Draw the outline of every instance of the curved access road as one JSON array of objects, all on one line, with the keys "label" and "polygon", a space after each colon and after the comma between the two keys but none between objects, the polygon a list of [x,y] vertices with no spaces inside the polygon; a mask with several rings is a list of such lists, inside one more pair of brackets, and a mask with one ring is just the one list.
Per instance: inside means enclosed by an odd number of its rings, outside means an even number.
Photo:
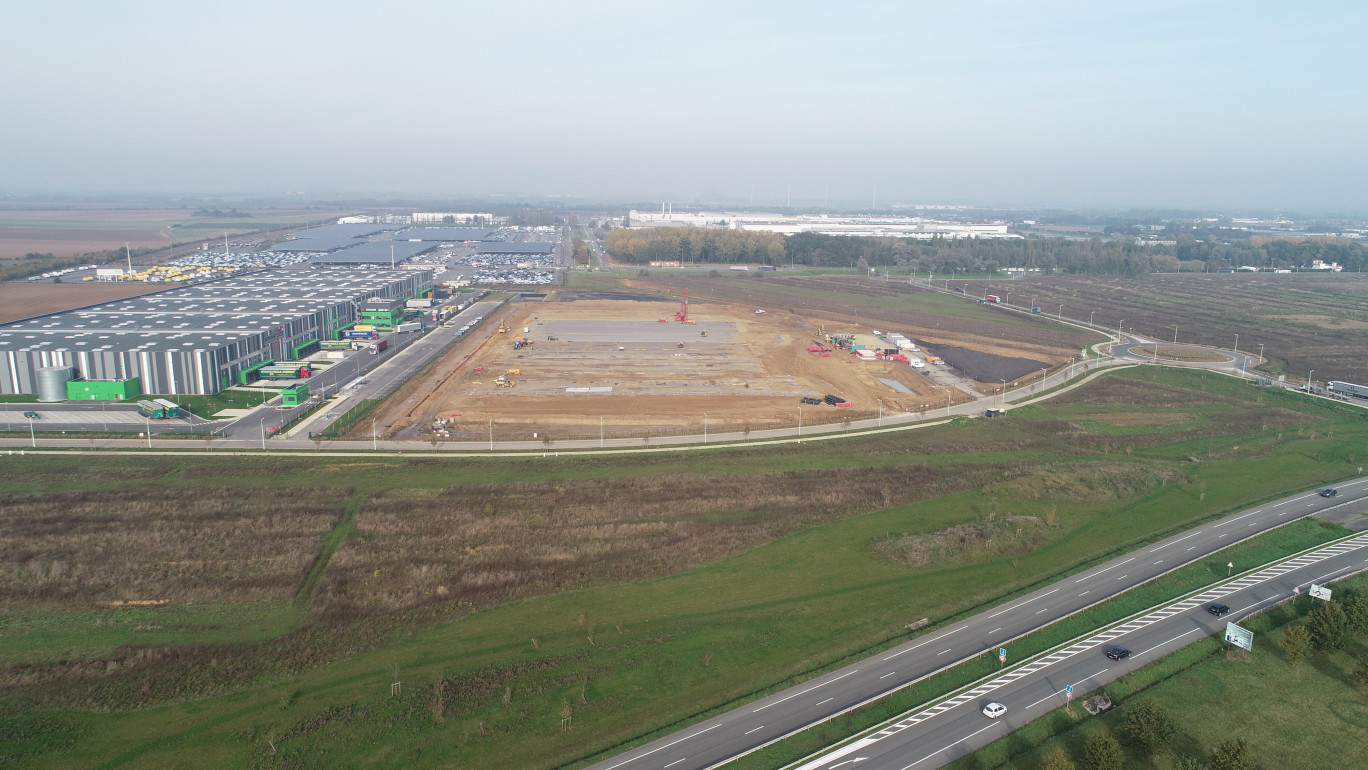
[{"label": "curved access road", "polygon": [[[1368,478],[1340,485],[1337,498],[1322,498],[1313,490],[1268,503],[1197,527],[1060,580],[1038,590],[802,684],[745,705],[591,766],[592,770],[700,770],[717,767],[768,744],[883,697],[939,671],[994,649],[1010,646],[1010,641],[1232,544],[1301,517],[1347,507],[1368,511]],[[891,767],[902,770],[920,757],[928,757],[916,768],[933,767],[967,752],[954,749],[975,736],[986,743],[1053,707],[1046,700],[1026,708],[1028,694],[1016,695],[1030,681],[1023,678],[952,704],[860,748],[860,767]],[[1100,654],[1080,656],[1076,650],[1067,660],[1091,665],[1090,678],[1063,679],[1075,674],[1071,666],[1039,669],[1057,691],[1076,681],[1080,693],[1129,670],[1130,662],[1114,665]],[[1146,651],[1154,633],[1167,634],[1174,625],[1151,624],[1134,629],[1135,638],[1107,637]],[[1010,708],[1004,720],[990,721],[978,714],[979,701],[1000,700]],[[834,768],[858,757],[837,752],[829,764],[809,764],[807,768]],[[1190,622],[1198,614],[1188,612],[1183,644],[1200,639]],[[1173,647],[1161,646],[1136,657],[1137,664]],[[1287,573],[1288,579],[1301,579],[1301,573]]]}]

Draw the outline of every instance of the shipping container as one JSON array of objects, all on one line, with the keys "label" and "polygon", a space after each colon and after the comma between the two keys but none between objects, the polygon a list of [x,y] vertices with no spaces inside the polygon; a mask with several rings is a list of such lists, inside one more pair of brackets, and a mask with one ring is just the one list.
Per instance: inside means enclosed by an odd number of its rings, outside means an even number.
[{"label": "shipping container", "polygon": [[397,326],[395,331],[399,333],[415,332],[423,330],[423,324],[420,322],[410,322],[408,323],[403,323]]}]

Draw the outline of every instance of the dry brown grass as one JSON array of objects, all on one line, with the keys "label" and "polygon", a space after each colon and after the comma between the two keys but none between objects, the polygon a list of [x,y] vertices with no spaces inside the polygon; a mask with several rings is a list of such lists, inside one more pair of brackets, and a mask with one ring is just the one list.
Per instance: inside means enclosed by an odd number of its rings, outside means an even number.
[{"label": "dry brown grass", "polygon": [[895,535],[872,542],[868,550],[878,558],[910,568],[974,563],[986,559],[995,559],[1028,553],[1039,548],[1051,539],[1052,530],[1037,516],[993,516],[927,533]]},{"label": "dry brown grass", "polygon": [[578,588],[604,581],[632,580],[674,573],[725,558],[778,537],[828,521],[982,485],[1015,467],[999,464],[947,467],[916,466],[776,473],[741,476],[662,476],[632,480],[564,482],[450,488],[437,495],[392,493],[367,502],[355,520],[356,532],[333,556],[314,606],[340,615],[411,608],[434,603],[460,601],[483,607],[532,595]]},{"label": "dry brown grass", "polygon": [[347,491],[331,489],[296,489],[286,492],[222,488],[189,491],[142,489],[51,494],[0,500],[4,524],[0,532],[0,605],[76,605],[169,601],[176,604],[222,601],[289,599],[298,588],[318,552],[321,538],[338,520]]}]

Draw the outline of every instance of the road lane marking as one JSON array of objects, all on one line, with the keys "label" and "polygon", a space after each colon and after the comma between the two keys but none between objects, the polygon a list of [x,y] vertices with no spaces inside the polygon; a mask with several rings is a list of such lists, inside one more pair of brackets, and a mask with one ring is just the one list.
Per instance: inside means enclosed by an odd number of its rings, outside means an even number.
[{"label": "road lane marking", "polygon": [[939,653],[937,653],[937,656],[945,654],[952,651],[953,648],[949,648]]},{"label": "road lane marking", "polygon": [[988,616],[989,620],[1000,615],[1025,605],[1038,599],[1043,598],[1059,591],[1061,589],[1055,589],[1045,594],[1042,594],[1014,605],[1003,610]]},{"label": "road lane marking", "polygon": [[1059,696],[1066,691],[1059,691],[1053,692],[1026,707],[1026,711],[1046,701]]},{"label": "road lane marking", "polygon": [[1226,524],[1233,523],[1247,517],[1255,514],[1260,511],[1256,510],[1214,525],[1214,528],[1218,528]]},{"label": "road lane marking", "polygon": [[1080,686],[1085,682],[1089,681],[1098,676],[1099,676],[1109,670],[1109,668],[1105,668],[1100,671],[1081,680],[1071,685],[1076,688]]},{"label": "road lane marking", "polygon": [[890,676],[892,676],[897,672],[890,672],[880,677],[880,679],[886,678]]},{"label": "road lane marking", "polygon": [[1223,533],[1217,537],[1220,538],[1224,538],[1228,533]]},{"label": "road lane marking", "polygon": [[1159,546],[1148,552],[1153,553],[1158,551],[1171,545],[1175,545],[1186,540],[1201,534],[1200,530],[1168,543]]},{"label": "road lane marking", "polygon": [[1155,645],[1135,655],[1134,657],[1138,657],[1146,654],[1158,648],[1173,642],[1193,633],[1205,633],[1207,630],[1200,628],[1196,628],[1188,631],[1164,642]]},{"label": "road lane marking", "polygon": [[748,735],[758,731],[764,728],[764,724],[760,726],[752,729],[752,730],[747,731],[742,735]]},{"label": "road lane marking", "polygon": [[[960,739],[960,742],[966,741],[985,730],[990,730],[1003,723],[999,722],[994,722],[981,730],[976,730]],[[929,754],[914,762],[901,770],[906,770],[910,767],[915,767],[945,750],[942,749],[934,754]],[[946,745],[946,749],[951,748]]]},{"label": "road lane marking", "polygon": [[1077,596],[1081,597],[1091,592],[1089,590],[1081,593]]},{"label": "road lane marking", "polygon": [[989,634],[994,633],[1001,630],[1001,627],[998,627],[989,632]]},{"label": "road lane marking", "polygon": [[[834,682],[856,673],[857,669],[827,681],[797,693],[775,701],[753,710],[753,714],[770,707],[807,693],[826,685]],[[611,767],[606,770],[612,770]]]},{"label": "road lane marking", "polygon": [[687,757],[671,763],[664,766],[664,768],[668,768],[674,765],[681,763],[687,759]]},{"label": "road lane marking", "polygon": [[1049,610],[1050,608],[1047,607],[1040,610],[1039,610],[1035,613],[1036,615],[1040,614]]},{"label": "road lane marking", "polygon": [[1163,563],[1164,560],[1161,559],[1161,560],[1154,562],[1154,565],[1158,565]]},{"label": "road lane marking", "polygon": [[1075,584],[1096,576],[1134,560],[1133,557],[1124,561],[1106,568],[1097,572],[1092,575],[1089,575],[1074,581]]},{"label": "road lane marking", "polygon": [[919,648],[934,641],[944,638],[959,631],[965,630],[968,626],[967,625],[960,628],[949,631],[939,636],[926,640],[908,648],[883,658],[886,661],[905,653]]},{"label": "road lane marking", "polygon": [[1195,550],[1194,549],[1198,546],[1195,546],[1188,548],[1187,551]]},{"label": "road lane marking", "polygon": [[1128,575],[1123,575],[1115,579],[1118,581],[1125,579]]},{"label": "road lane marking", "polygon": [[720,722],[690,735],[684,737],[665,745],[644,753],[640,755],[611,766],[604,770],[614,770],[632,762],[645,757],[702,734],[721,726]]},{"label": "road lane marking", "polygon": [[826,699],[815,704],[815,705],[819,706],[834,699],[834,696]]}]

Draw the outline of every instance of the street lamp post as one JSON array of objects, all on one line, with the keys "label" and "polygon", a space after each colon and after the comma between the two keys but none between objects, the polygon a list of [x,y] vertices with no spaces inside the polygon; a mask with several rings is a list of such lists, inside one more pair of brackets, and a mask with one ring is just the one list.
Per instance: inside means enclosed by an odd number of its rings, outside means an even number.
[{"label": "street lamp post", "polygon": [[1095,310],[1090,312],[1090,316],[1089,323],[1091,325],[1093,324],[1093,320],[1096,311]]},{"label": "street lamp post", "polygon": [[34,423],[32,418],[30,416],[29,420],[30,424],[31,440],[31,447],[36,448],[36,435],[34,431]]},{"label": "street lamp post", "polygon": [[951,402],[951,392],[947,387],[947,406],[946,417],[948,418],[950,414]]},{"label": "street lamp post", "polygon": [[1059,306],[1057,313],[1057,320],[1061,320],[1062,318],[1062,302]]},{"label": "street lamp post", "polygon": [[802,408],[800,405],[798,408],[798,436],[801,437],[802,425]]},{"label": "street lamp post", "polygon": [[878,419],[878,427],[881,427],[882,423],[882,403],[881,399],[878,399],[879,414]]},{"label": "street lamp post", "polygon": [[1306,389],[1308,393],[1311,393],[1312,381],[1311,375],[1314,373],[1314,369],[1311,369],[1308,374],[1307,383],[1307,387]]},{"label": "street lamp post", "polygon": [[376,431],[376,424],[375,417],[372,417],[372,428],[373,450],[375,452],[378,448],[378,439]]},{"label": "street lamp post", "polygon": [[707,433],[708,427],[707,418],[707,414],[705,411],[703,414],[704,421],[703,422],[704,431],[703,436],[703,443],[707,444]]},{"label": "street lamp post", "polygon": [[1174,335],[1174,345],[1176,346],[1177,345],[1178,337],[1178,332],[1179,328],[1176,324],[1174,327],[1175,332]]},{"label": "street lamp post", "polygon": [[266,449],[265,439],[264,422],[264,417],[259,420],[259,424],[261,440],[261,445],[262,451]]},{"label": "street lamp post", "polygon": [[1235,334],[1234,353],[1235,356],[1238,357],[1238,334]]},{"label": "street lamp post", "polygon": [[494,442],[492,428],[492,417],[489,421],[489,433],[490,451],[494,451]]},{"label": "street lamp post", "polygon": [[604,419],[601,415],[600,422],[600,449],[604,448]]}]

